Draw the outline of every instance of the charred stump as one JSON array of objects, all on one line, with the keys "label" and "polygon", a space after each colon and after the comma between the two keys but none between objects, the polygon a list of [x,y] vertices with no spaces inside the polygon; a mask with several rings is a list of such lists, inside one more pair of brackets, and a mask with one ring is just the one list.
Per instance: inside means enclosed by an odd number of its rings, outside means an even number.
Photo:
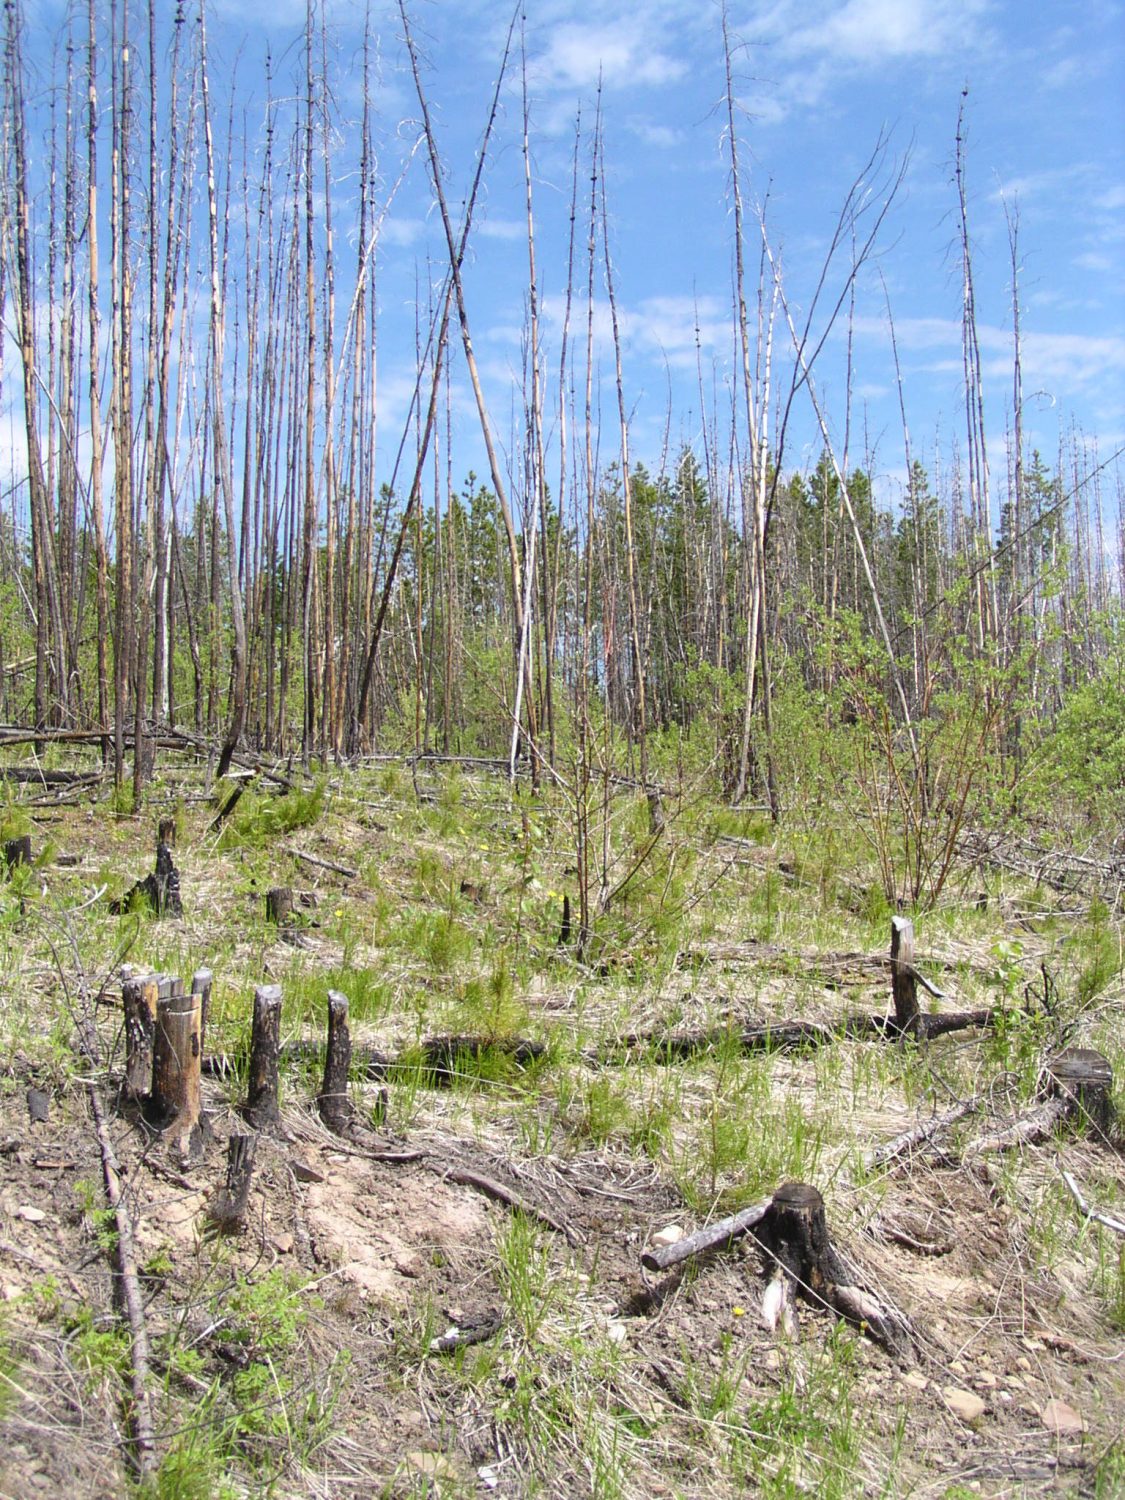
[{"label": "charred stump", "polygon": [[252,1133],[239,1133],[229,1137],[225,1186],[218,1192],[208,1209],[208,1218],[221,1232],[232,1233],[241,1228],[244,1222],[256,1156],[257,1136]]},{"label": "charred stump", "polygon": [[346,1134],[354,1119],[354,1107],[348,1095],[348,1081],[351,1056],[351,1042],[348,1021],[348,998],[342,993],[331,989],[328,994],[328,1019],[327,1046],[322,1088],[318,1101],[319,1113],[326,1127],[336,1134]]},{"label": "charred stump", "polygon": [[6,868],[9,875],[18,867],[22,865],[30,865],[32,861],[32,843],[30,835],[23,835],[7,839],[4,844],[4,855]]},{"label": "charred stump", "polygon": [[267,920],[278,926],[283,926],[292,919],[294,902],[292,887],[276,887],[268,890],[266,894],[266,914]]},{"label": "charred stump", "polygon": [[262,985],[255,989],[249,1071],[248,1096],[244,1111],[247,1121],[257,1130],[273,1128],[280,1124],[279,1097],[279,1069],[282,992],[280,985]]},{"label": "charred stump", "polygon": [[126,1052],[126,1060],[123,1092],[126,1099],[137,1102],[148,1096],[151,1086],[153,1070],[153,1049],[159,991],[159,982],[156,976],[125,978],[122,987]]},{"label": "charred stump", "polygon": [[156,853],[155,868],[150,874],[139,881],[123,896],[110,902],[110,911],[117,916],[128,912],[136,901],[146,902],[157,916],[171,915],[182,916],[183,912],[179,873],[175,866],[172,851],[174,835],[174,820],[161,820]]},{"label": "charred stump", "polygon": [[911,1358],[912,1335],[907,1318],[859,1285],[857,1274],[832,1244],[822,1194],[812,1185],[792,1182],[779,1187],[762,1222],[753,1233],[765,1251],[771,1279],[763,1306],[769,1322],[783,1315],[790,1330],[796,1332],[797,1322],[791,1299],[794,1293],[816,1306],[828,1308],[874,1338],[895,1357],[904,1360]]},{"label": "charred stump", "polygon": [[1113,1099],[1113,1071],[1109,1059],[1093,1049],[1074,1047],[1066,1049],[1048,1062],[1046,1070],[1045,1090],[1049,1096],[1065,1101],[1067,1115],[1077,1118],[1084,1129],[1107,1136],[1111,1134],[1116,1123]]}]

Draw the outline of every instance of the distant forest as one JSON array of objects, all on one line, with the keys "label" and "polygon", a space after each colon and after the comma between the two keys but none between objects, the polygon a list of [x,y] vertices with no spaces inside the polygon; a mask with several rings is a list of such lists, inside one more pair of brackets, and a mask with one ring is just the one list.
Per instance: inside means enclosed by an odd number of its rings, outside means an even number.
[{"label": "distant forest", "polygon": [[[847,324],[850,296],[898,180],[880,145],[868,166],[884,190],[847,197],[814,313],[793,314],[763,224],[743,203],[735,109],[728,105],[735,272],[730,318],[737,377],[704,415],[696,447],[640,456],[631,451],[627,373],[622,368],[599,121],[576,133],[566,324],[548,354],[540,331],[531,163],[525,136],[528,242],[524,373],[513,445],[502,463],[476,365],[461,270],[489,151],[486,131],[466,203],[448,204],[422,76],[403,11],[422,124],[416,170],[428,170],[450,253],[419,329],[416,397],[405,429],[379,439],[398,459],[393,474],[376,473],[380,409],[377,296],[387,186],[377,193],[369,106],[358,124],[347,200],[319,25],[304,35],[304,97],[268,103],[266,130],[252,152],[211,98],[204,11],[110,4],[75,7],[49,83],[29,72],[23,7],[5,4],[0,310],[9,335],[2,396],[16,408],[25,441],[0,507],[0,716],[27,731],[87,731],[139,804],[160,736],[182,732],[214,747],[224,772],[239,747],[323,759],[380,750],[508,758],[535,778],[626,774],[647,785],[688,764],[729,798],[783,809],[817,792],[816,734],[852,733],[853,778],[908,779],[920,809],[970,793],[945,767],[984,764],[1009,793],[1070,711],[1071,752],[1090,777],[1115,775],[1114,736],[1125,730],[1125,522],[1118,474],[1078,429],[1051,455],[1025,451],[1017,295],[1008,430],[986,433],[965,196],[961,191],[964,423],[930,473],[909,451],[903,503],[892,513],[875,502],[866,460],[828,434],[851,429],[847,412],[823,413],[810,377],[826,326]],[[488,474],[466,476],[451,448],[453,367],[476,399]],[[612,432],[596,416],[595,298],[609,308],[616,379]],[[799,472],[785,455],[790,413],[811,393],[824,445],[814,470]],[[520,72],[514,32],[500,76]]]}]

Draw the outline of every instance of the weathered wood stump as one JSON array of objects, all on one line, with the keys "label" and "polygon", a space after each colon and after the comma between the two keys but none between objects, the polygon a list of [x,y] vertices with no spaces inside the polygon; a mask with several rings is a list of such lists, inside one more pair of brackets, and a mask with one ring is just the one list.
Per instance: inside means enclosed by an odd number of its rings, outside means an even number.
[{"label": "weathered wood stump", "polygon": [[249,1069],[248,1096],[244,1110],[245,1118],[257,1130],[273,1128],[280,1124],[279,1096],[279,1069],[282,992],[280,985],[262,985],[255,989]]},{"label": "weathered wood stump", "polygon": [[1116,1123],[1112,1097],[1113,1083],[1112,1066],[1102,1054],[1087,1048],[1068,1048],[1051,1059],[1046,1066],[1036,1103],[1001,1127],[972,1141],[965,1149],[964,1160],[972,1160],[992,1151],[1001,1151],[1045,1141],[1064,1121],[1073,1121],[1084,1132],[1107,1137],[1113,1134]]},{"label": "weathered wood stump", "polygon": [[18,867],[22,865],[30,865],[32,861],[32,843],[30,835],[22,835],[6,840],[4,846],[4,856],[7,871],[9,875]]},{"label": "weathered wood stump", "polygon": [[319,1113],[327,1128],[337,1134],[346,1134],[354,1119],[354,1106],[348,1095],[348,1081],[351,1056],[351,1043],[348,1022],[348,999],[343,993],[331,989],[328,993],[328,1021],[327,1046],[322,1088],[318,1100]]},{"label": "weathered wood stump", "polygon": [[151,1085],[153,1070],[153,1047],[159,991],[159,978],[154,975],[125,978],[122,987],[126,1048],[126,1060],[123,1093],[127,1099],[137,1102],[148,1096]]},{"label": "weathered wood stump", "polygon": [[172,995],[158,1000],[153,1050],[152,1086],[145,1110],[147,1122],[164,1136],[177,1142],[184,1154],[197,1154],[203,1143],[204,1125],[202,1111],[200,1027],[201,1017],[199,996]]},{"label": "weathered wood stump", "polygon": [[1044,1092],[1065,1102],[1067,1115],[1077,1118],[1083,1129],[1109,1135],[1115,1126],[1113,1098],[1113,1072],[1110,1061],[1102,1054],[1090,1048],[1070,1047],[1057,1055],[1047,1063]]},{"label": "weathered wood stump", "polygon": [[252,1133],[239,1133],[229,1137],[225,1186],[216,1195],[208,1209],[208,1218],[220,1230],[228,1233],[237,1231],[244,1222],[256,1156],[257,1136]]},{"label": "weathered wood stump", "polygon": [[292,917],[294,901],[292,887],[276,887],[269,889],[266,893],[266,912],[267,920],[279,926],[286,924]]}]

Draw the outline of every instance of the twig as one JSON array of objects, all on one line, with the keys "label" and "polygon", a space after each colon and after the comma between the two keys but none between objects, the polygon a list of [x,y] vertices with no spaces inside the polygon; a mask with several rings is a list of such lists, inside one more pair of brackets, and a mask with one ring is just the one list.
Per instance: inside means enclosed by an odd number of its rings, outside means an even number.
[{"label": "twig", "polygon": [[1125,1222],[1091,1208],[1086,1201],[1073,1175],[1067,1171],[1060,1168],[1060,1174],[1064,1183],[1079,1209],[1088,1219],[1098,1223],[1116,1233],[1125,1235]]},{"label": "twig", "polygon": [[129,1326],[131,1339],[129,1379],[133,1399],[130,1418],[136,1467],[142,1482],[151,1477],[156,1470],[156,1449],[151,1402],[148,1387],[151,1356],[143,1302],[136,1266],[132,1221],[121,1192],[120,1169],[108,1131],[104,1109],[96,1083],[88,1080],[87,1085],[101,1154],[106,1195],[116,1224],[115,1257],[120,1280],[119,1287]]},{"label": "twig", "polygon": [[864,1165],[869,1169],[880,1167],[902,1154],[930,1142],[936,1136],[979,1108],[984,1103],[984,1095],[974,1095],[922,1124],[903,1133],[867,1154]]},{"label": "twig", "polygon": [[576,1246],[582,1243],[582,1238],[573,1227],[558,1219],[548,1211],[533,1204],[505,1185],[470,1169],[455,1166],[447,1168],[435,1163],[434,1170],[445,1180],[474,1188],[494,1200],[538,1220],[555,1231],[564,1235],[570,1245]]},{"label": "twig", "polygon": [[296,858],[307,864],[339,874],[347,879],[354,879],[358,877],[358,871],[345,865],[314,856],[300,849],[293,848],[288,851]]}]

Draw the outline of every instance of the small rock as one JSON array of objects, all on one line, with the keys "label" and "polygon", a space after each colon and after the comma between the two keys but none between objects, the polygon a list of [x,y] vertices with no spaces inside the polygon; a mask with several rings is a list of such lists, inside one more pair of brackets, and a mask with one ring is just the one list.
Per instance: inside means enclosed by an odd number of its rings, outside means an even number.
[{"label": "small rock", "polygon": [[324,1184],[327,1180],[326,1175],[311,1164],[294,1158],[291,1164],[294,1175],[300,1183]]},{"label": "small rock", "polygon": [[1082,1416],[1077,1410],[1061,1399],[1055,1398],[1046,1402],[1038,1413],[1043,1426],[1048,1430],[1062,1437],[1079,1436],[1085,1431],[1086,1424]]},{"label": "small rock", "polygon": [[609,1323],[607,1330],[607,1336],[612,1343],[619,1344],[623,1344],[626,1340],[628,1336],[628,1331],[626,1325],[621,1321]]},{"label": "small rock", "polygon": [[986,1403],[978,1394],[956,1387],[946,1386],[942,1391],[948,1405],[957,1417],[968,1425],[975,1423],[985,1414],[987,1408]]},{"label": "small rock", "polygon": [[271,1241],[272,1246],[279,1255],[283,1255],[292,1253],[294,1246],[294,1236],[290,1233],[286,1232],[274,1236]]},{"label": "small rock", "polygon": [[998,1383],[995,1375],[991,1371],[983,1370],[978,1373],[974,1378],[974,1382],[979,1388],[991,1390],[995,1389]]},{"label": "small rock", "polygon": [[423,1266],[420,1256],[411,1250],[397,1253],[393,1261],[394,1267],[397,1273],[407,1278],[416,1279],[422,1275]]},{"label": "small rock", "polygon": [[1019,1369],[1025,1372],[1030,1372],[1032,1368],[1030,1361],[1024,1356],[1019,1356],[1015,1362]]},{"label": "small rock", "polygon": [[0,1288],[0,1300],[7,1302],[16,1301],[21,1295],[21,1288],[14,1283],[4,1283]]},{"label": "small rock", "polygon": [[959,1376],[964,1376],[968,1373],[967,1368],[963,1362],[956,1359],[950,1362],[949,1368],[950,1372]]},{"label": "small rock", "polygon": [[902,1383],[912,1389],[921,1392],[928,1388],[929,1381],[920,1370],[915,1369],[908,1372],[902,1376]]},{"label": "small rock", "polygon": [[445,1455],[437,1452],[416,1451],[405,1454],[405,1462],[419,1473],[436,1478],[453,1478],[456,1472],[454,1466]]},{"label": "small rock", "polygon": [[39,1223],[44,1221],[48,1216],[44,1210],[31,1206],[23,1205],[18,1207],[15,1212],[17,1217],[31,1223]]},{"label": "small rock", "polygon": [[683,1228],[676,1224],[671,1224],[658,1231],[652,1236],[651,1242],[654,1247],[667,1247],[679,1242],[686,1236]]}]

